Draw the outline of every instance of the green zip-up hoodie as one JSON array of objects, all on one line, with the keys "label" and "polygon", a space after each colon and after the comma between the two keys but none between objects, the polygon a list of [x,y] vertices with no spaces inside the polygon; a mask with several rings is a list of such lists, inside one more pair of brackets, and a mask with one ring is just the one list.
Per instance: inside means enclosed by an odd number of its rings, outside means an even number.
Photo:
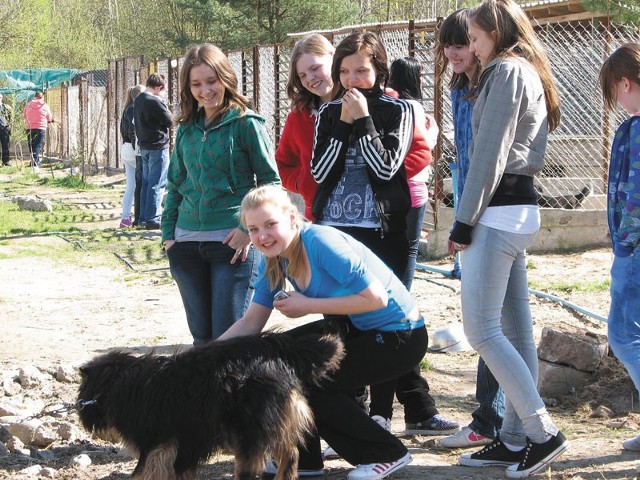
[{"label": "green zip-up hoodie", "polygon": [[201,116],[196,123],[179,125],[168,171],[165,204],[162,216],[162,240],[174,239],[176,226],[186,230],[201,231],[210,231],[234,228],[239,226],[238,214],[241,202],[246,193],[256,186],[280,183],[274,156],[274,150],[264,125],[265,119],[249,109],[243,116],[239,109],[229,110],[221,121],[204,130]]}]

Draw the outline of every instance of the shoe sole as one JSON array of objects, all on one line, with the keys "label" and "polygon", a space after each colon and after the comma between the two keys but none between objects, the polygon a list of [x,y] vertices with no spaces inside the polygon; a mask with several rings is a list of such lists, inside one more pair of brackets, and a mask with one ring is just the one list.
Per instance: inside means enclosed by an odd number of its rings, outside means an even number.
[{"label": "shoe sole", "polygon": [[404,433],[406,435],[412,435],[433,436],[439,436],[450,435],[454,434],[460,430],[460,427],[455,429],[443,430],[420,430],[406,429]]},{"label": "shoe sole", "polygon": [[506,469],[506,476],[509,478],[526,478],[530,475],[540,472],[556,458],[568,449],[570,445],[570,442],[566,441],[564,443],[533,467],[526,470],[520,470],[522,471]]},{"label": "shoe sole", "polygon": [[514,465],[518,465],[519,463],[518,461],[510,462],[495,460],[480,460],[469,458],[462,457],[457,460],[460,465],[472,467],[489,467],[504,466],[508,467]]}]

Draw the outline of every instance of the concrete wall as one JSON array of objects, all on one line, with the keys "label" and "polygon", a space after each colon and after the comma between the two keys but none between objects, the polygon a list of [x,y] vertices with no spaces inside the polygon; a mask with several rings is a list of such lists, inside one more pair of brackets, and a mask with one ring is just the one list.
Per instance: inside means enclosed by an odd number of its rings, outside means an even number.
[{"label": "concrete wall", "polygon": [[[606,212],[601,205],[602,201],[595,196],[589,201],[593,202],[594,208],[585,210],[570,210],[550,208],[541,208],[541,229],[534,242],[528,251],[534,252],[577,249],[589,247],[610,245]],[[420,253],[428,259],[441,258],[447,256],[447,242],[450,228],[454,221],[453,209],[441,207],[438,211],[438,229],[429,231],[428,241],[421,242]]]}]

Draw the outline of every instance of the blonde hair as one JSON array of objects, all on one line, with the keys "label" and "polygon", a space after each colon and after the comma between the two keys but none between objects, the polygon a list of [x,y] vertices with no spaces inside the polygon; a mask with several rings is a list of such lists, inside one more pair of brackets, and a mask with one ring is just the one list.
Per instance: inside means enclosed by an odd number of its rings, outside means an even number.
[{"label": "blonde hair", "polygon": [[[304,87],[297,72],[297,63],[302,55],[307,54],[320,56],[333,55],[335,50],[332,44],[323,36],[319,34],[311,34],[304,37],[297,42],[293,48],[291,54],[289,74],[286,89],[287,95],[291,102],[293,109],[300,109],[304,107],[311,109],[317,108],[318,97]],[[334,84],[333,92],[335,92],[338,86]]]},{"label": "blonde hair", "polygon": [[218,121],[231,109],[238,108],[243,115],[248,108],[249,100],[238,91],[238,82],[237,77],[226,55],[216,46],[212,44],[206,43],[191,46],[184,59],[183,67],[180,74],[180,113],[177,118],[177,123],[194,123],[197,117],[199,104],[191,92],[189,79],[191,68],[203,64],[213,69],[217,76],[219,81],[225,89],[222,108],[212,120],[214,123]]},{"label": "blonde hair", "polygon": [[612,110],[616,107],[617,101],[617,85],[623,78],[627,78],[629,81],[640,85],[640,44],[634,43],[628,43],[621,46],[612,53],[604,62],[599,73],[599,81],[602,92],[603,100],[605,106],[608,110]]},{"label": "blonde hair", "polygon": [[288,249],[288,263],[282,257],[265,257],[265,274],[268,280],[269,286],[272,290],[283,288],[286,282],[285,272],[293,278],[301,274],[307,263],[306,257],[300,236],[300,231],[303,221],[302,217],[286,191],[277,185],[265,185],[251,190],[246,194],[241,203],[240,216],[240,222],[246,229],[246,211],[254,210],[268,203],[280,209],[284,215],[292,215],[294,219],[293,226],[297,233]]},{"label": "blonde hair", "polygon": [[494,53],[496,57],[521,57],[527,60],[538,74],[544,90],[549,130],[551,132],[560,124],[560,99],[551,70],[548,58],[543,47],[537,38],[528,18],[520,6],[512,0],[484,0],[482,3],[472,9],[469,14],[469,20],[482,30],[495,36],[495,49]]}]

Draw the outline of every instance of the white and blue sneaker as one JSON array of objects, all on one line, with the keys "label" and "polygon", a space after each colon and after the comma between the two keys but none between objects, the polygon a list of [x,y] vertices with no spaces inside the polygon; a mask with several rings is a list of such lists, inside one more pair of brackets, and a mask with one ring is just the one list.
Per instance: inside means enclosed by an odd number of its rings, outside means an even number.
[{"label": "white and blue sneaker", "polygon": [[408,452],[402,457],[395,461],[387,463],[382,462],[378,463],[359,465],[347,475],[347,480],[377,480],[382,479],[408,465],[412,460],[412,456]]}]

